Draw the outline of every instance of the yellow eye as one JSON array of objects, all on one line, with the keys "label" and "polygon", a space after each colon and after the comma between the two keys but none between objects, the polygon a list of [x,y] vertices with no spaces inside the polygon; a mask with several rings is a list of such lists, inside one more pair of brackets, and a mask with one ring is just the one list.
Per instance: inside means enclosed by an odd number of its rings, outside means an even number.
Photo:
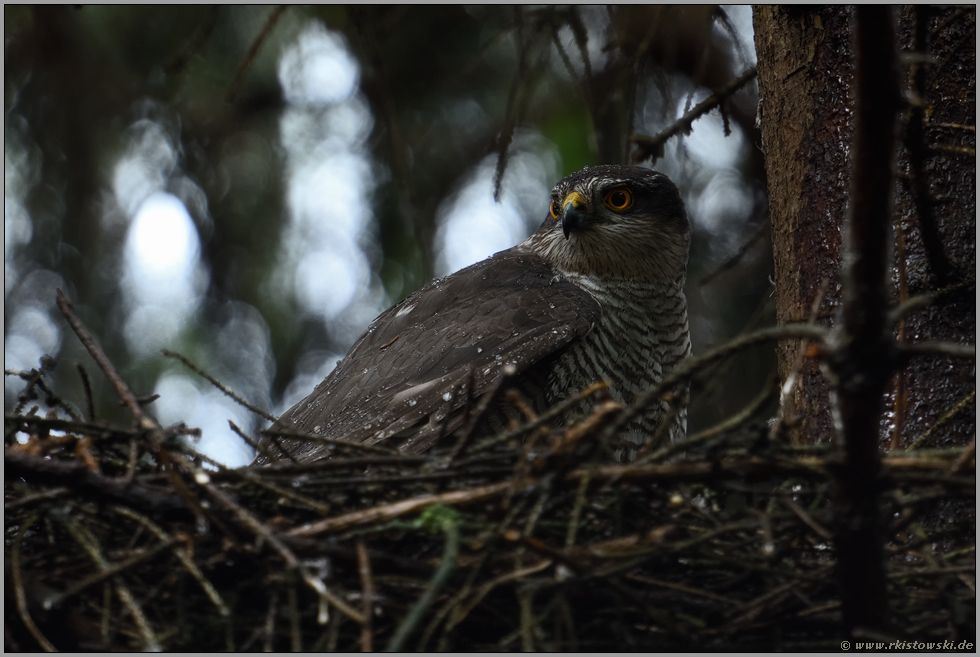
[{"label": "yellow eye", "polygon": [[550,213],[552,217],[557,219],[559,216],[559,212],[558,203],[555,201],[553,201],[550,207]]},{"label": "yellow eye", "polygon": [[626,189],[614,189],[607,193],[604,200],[605,204],[611,209],[618,211],[622,211],[628,208],[632,205],[632,194]]}]

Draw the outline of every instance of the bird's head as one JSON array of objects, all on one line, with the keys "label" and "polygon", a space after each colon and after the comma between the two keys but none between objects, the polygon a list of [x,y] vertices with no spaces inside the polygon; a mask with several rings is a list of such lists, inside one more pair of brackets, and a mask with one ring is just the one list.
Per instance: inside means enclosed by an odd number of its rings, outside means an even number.
[{"label": "bird's head", "polygon": [[684,276],[688,259],[690,228],[683,202],[676,186],[666,175],[642,167],[622,165],[605,165],[586,168],[560,180],[552,190],[549,215],[539,231],[529,239],[529,245],[564,272],[588,275],[615,276],[652,281],[675,281]]}]

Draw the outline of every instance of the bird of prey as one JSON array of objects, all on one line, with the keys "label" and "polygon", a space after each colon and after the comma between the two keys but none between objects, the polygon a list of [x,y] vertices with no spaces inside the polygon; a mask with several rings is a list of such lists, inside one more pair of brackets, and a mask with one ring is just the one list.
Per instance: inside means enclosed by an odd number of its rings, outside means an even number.
[{"label": "bird of prey", "polygon": [[[518,388],[539,411],[602,380],[615,400],[628,404],[640,392],[653,386],[691,351],[684,288],[690,238],[689,223],[679,191],[667,175],[634,165],[592,166],[563,178],[552,190],[549,213],[539,230],[520,244],[431,283],[379,315],[330,374],[307,397],[285,412],[271,430],[307,433],[345,441],[392,446],[404,452],[421,453],[461,424],[467,404],[486,393],[502,373],[508,372],[507,387]],[[667,400],[655,403],[626,426],[616,457],[630,461],[638,445],[670,417],[669,437],[676,441],[686,433],[686,391],[681,391],[671,417]],[[296,461],[307,462],[329,455],[324,443],[284,437],[280,442]],[[504,419],[515,410],[503,399],[489,416]]]}]

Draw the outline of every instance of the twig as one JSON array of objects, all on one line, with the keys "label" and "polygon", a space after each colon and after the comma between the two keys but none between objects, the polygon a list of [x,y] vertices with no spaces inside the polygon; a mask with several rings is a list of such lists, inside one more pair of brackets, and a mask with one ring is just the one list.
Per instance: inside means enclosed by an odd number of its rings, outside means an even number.
[{"label": "twig", "polygon": [[[230,611],[215,588],[199,569],[196,564],[189,556],[184,548],[180,546],[174,546],[172,552],[185,568],[196,580],[223,617],[230,617]],[[113,511],[137,521],[162,541],[168,541],[175,540],[162,529],[148,518],[125,506],[116,505],[111,507]]]},{"label": "twig", "polygon": [[298,603],[297,588],[295,573],[291,573],[287,587],[287,606],[289,611],[290,627],[291,648],[292,652],[297,653],[303,652],[301,635]]},{"label": "twig", "polygon": [[716,107],[720,105],[729,97],[735,93],[748,82],[757,76],[757,68],[752,66],[719,91],[713,94],[686,113],[679,119],[655,136],[651,137],[644,135],[634,135],[629,138],[637,147],[632,156],[633,163],[639,163],[647,159],[652,159],[654,164],[664,153],[664,146],[669,139],[679,134],[690,134],[693,122]]},{"label": "twig", "polygon": [[231,479],[239,479],[247,481],[287,499],[293,500],[325,514],[329,512],[331,508],[329,504],[308,497],[267,481],[262,477],[265,473],[263,468],[251,469],[247,467],[232,469],[191,448],[187,447],[187,451],[201,460],[214,466],[220,473]]},{"label": "twig", "polygon": [[[575,469],[565,475],[565,481],[576,481],[586,476],[603,481],[629,480],[646,481],[704,481],[707,477],[716,482],[730,478],[776,476],[786,477],[803,476],[823,479],[838,465],[833,458],[810,456],[790,458],[782,457],[732,456],[709,461],[684,462],[667,464],[628,464]],[[944,471],[950,467],[951,461],[946,459],[884,457],[882,461],[883,476],[901,478],[906,473]]]},{"label": "twig", "polygon": [[114,564],[99,572],[84,578],[73,584],[64,591],[44,600],[43,605],[46,610],[59,606],[67,599],[78,594],[90,586],[99,583],[155,556],[160,552],[174,545],[178,540],[171,537],[163,542],[140,552],[123,561]]},{"label": "twig", "polygon": [[314,434],[284,430],[277,430],[267,429],[259,432],[261,435],[289,438],[346,448],[389,455],[396,455],[399,453],[395,450],[375,445],[354,442],[341,439],[334,439]]},{"label": "twig", "polygon": [[456,520],[447,520],[442,523],[442,529],[445,534],[445,544],[441,562],[425,590],[398,626],[385,648],[385,652],[399,652],[434,600],[436,596],[455,569],[459,550],[459,528]]},{"label": "twig", "polygon": [[263,418],[271,422],[276,422],[278,419],[269,413],[254,406],[243,399],[212,376],[196,365],[184,356],[178,353],[163,348],[161,352],[164,356],[176,359],[183,363],[187,367],[203,378],[207,380],[227,396],[240,405]]},{"label": "twig", "polygon": [[918,309],[926,307],[930,305],[942,296],[970,286],[975,286],[975,278],[970,278],[935,291],[914,296],[904,301],[889,311],[888,320],[889,326],[896,325],[899,321]]},{"label": "twig", "polygon": [[976,149],[973,147],[961,146],[953,144],[935,144],[930,146],[930,150],[941,153],[947,153],[955,155],[961,155],[966,157],[975,158],[976,156]]},{"label": "twig", "polygon": [[938,574],[973,573],[977,570],[974,564],[969,566],[930,567],[899,572],[893,572],[888,574],[888,578],[904,578],[922,576],[934,576]]},{"label": "twig", "polygon": [[741,602],[699,589],[672,582],[657,579],[637,574],[627,574],[625,578],[635,581],[656,586],[680,591],[697,596],[731,605],[741,605]]},{"label": "twig", "polygon": [[599,382],[585,388],[579,393],[559,403],[554,405],[545,412],[540,414],[536,419],[523,425],[516,430],[510,430],[502,432],[498,435],[489,437],[477,443],[471,448],[463,450],[470,452],[483,452],[496,445],[507,442],[517,437],[533,430],[556,418],[561,416],[577,405],[608,386],[605,382]]},{"label": "twig", "polygon": [[762,388],[759,393],[745,408],[726,420],[716,425],[676,443],[672,443],[641,459],[637,459],[636,464],[662,461],[676,453],[689,450],[719,435],[725,434],[733,431],[756,415],[769,401],[774,395],[777,389],[775,385],[775,375],[773,375]]},{"label": "twig", "polygon": [[[774,373],[762,386],[762,388],[752,401],[747,406],[731,417],[715,425],[697,433],[683,441],[675,444],[679,447],[683,445],[688,446],[693,443],[698,443],[735,430],[753,418],[775,395],[778,388],[776,384],[776,376]],[[661,455],[651,461],[663,460],[667,455]],[[672,449],[672,444],[665,449]]]},{"label": "twig", "polygon": [[900,97],[895,61],[895,44],[891,8],[884,6],[861,6],[856,9],[854,94],[854,129],[850,160],[851,174],[850,207],[845,223],[844,283],[842,292],[841,317],[835,330],[828,366],[832,376],[834,422],[842,441],[842,466],[836,469],[834,544],[836,548],[844,630],[850,635],[858,628],[881,629],[887,614],[888,602],[885,586],[877,479],[880,468],[878,449],[879,423],[886,385],[892,374],[891,339],[887,332],[887,277],[895,119]]},{"label": "twig", "polygon": [[801,507],[793,500],[787,496],[782,500],[803,522],[815,532],[830,543],[833,539],[832,533],[818,523]]},{"label": "twig", "polygon": [[201,47],[213,30],[217,22],[218,12],[221,6],[216,5],[209,8],[207,16],[188,40],[185,46],[177,56],[166,66],[164,70],[167,75],[173,75],[180,72],[187,64],[196,51]]},{"label": "twig", "polygon": [[919,342],[908,342],[897,345],[897,349],[899,353],[899,364],[916,355],[940,355],[976,359],[976,344],[941,341],[921,341]]},{"label": "twig", "polygon": [[[244,525],[256,535],[262,538],[270,544],[291,569],[297,569],[303,579],[316,593],[343,613],[359,623],[364,622],[361,614],[328,589],[321,579],[312,574],[296,557],[292,551],[263,523],[250,512],[239,505],[223,490],[211,483],[208,476],[202,472],[203,476],[194,476],[199,484],[207,491],[209,495],[227,509]],[[181,455],[173,454],[174,461],[192,473],[197,469]]]},{"label": "twig", "polygon": [[356,544],[358,567],[362,588],[362,597],[364,621],[361,626],[361,652],[372,652],[373,618],[373,604],[375,596],[375,592],[368,552],[364,540],[358,540]]},{"label": "twig", "polygon": [[533,589],[528,584],[517,586],[516,593],[520,612],[519,615],[520,623],[519,630],[520,634],[522,651],[526,653],[535,652],[534,635],[535,624],[533,610]]},{"label": "twig", "polygon": [[519,569],[498,577],[484,584],[462,610],[453,620],[451,624],[454,627],[464,620],[475,607],[496,587],[506,582],[524,578],[528,576],[545,570],[554,564],[553,559],[545,559],[531,566]]},{"label": "twig", "polygon": [[[142,609],[129,589],[118,574],[113,577],[114,587],[118,596],[132,617],[143,641],[145,651],[160,652],[162,649]],[[67,517],[63,522],[68,531],[89,555],[100,571],[110,570],[111,566],[104,556],[94,536],[84,527],[75,520]]]},{"label": "twig", "polygon": [[115,440],[128,440],[138,435],[132,430],[115,429],[100,424],[46,417],[17,415],[5,413],[4,418],[5,426],[17,430],[21,428],[34,427],[42,430],[44,434],[52,430],[75,434],[87,435],[104,440],[110,439]]},{"label": "twig", "polygon": [[95,421],[94,402],[89,378],[86,371],[81,363],[77,363],[77,370],[81,379],[86,402],[86,417],[89,422]]},{"label": "twig", "polygon": [[679,383],[687,379],[696,372],[712,362],[729,356],[751,346],[780,339],[795,338],[821,340],[827,335],[827,329],[821,326],[798,324],[787,324],[781,326],[771,327],[746,335],[740,336],[729,342],[697,356],[688,357],[683,361],[662,380],[660,384],[637,395],[632,404],[622,411],[617,419],[606,431],[603,437],[607,441],[632,419],[644,411],[650,404]]},{"label": "twig", "polygon": [[[908,153],[909,175],[913,200],[920,226],[923,244],[931,270],[936,276],[940,287],[947,284],[952,273],[950,263],[945,253],[933,212],[933,204],[930,193],[926,167],[926,148],[924,130],[926,107],[925,95],[926,77],[926,68],[921,62],[914,60],[910,63],[911,91],[911,110],[905,136],[905,143]],[[927,35],[929,7],[918,6],[914,8],[915,20],[913,52],[917,54],[925,54],[927,50]]]},{"label": "twig", "polygon": [[588,474],[580,479],[578,488],[576,492],[575,502],[569,519],[566,537],[565,546],[566,550],[574,546],[582,509],[585,502],[585,494],[591,478]]},{"label": "twig", "polygon": [[416,647],[415,652],[424,652],[430,638],[440,623],[449,615],[449,619],[446,624],[438,646],[435,652],[447,652],[446,640],[451,629],[453,620],[461,610],[460,605],[464,599],[469,596],[474,582],[489,558],[489,552],[483,552],[474,566],[470,568],[470,572],[462,587],[446,601],[440,610],[436,613],[423,633]]},{"label": "twig", "polygon": [[[486,414],[505,381],[509,378],[507,368],[504,368],[504,372],[495,379],[488,390],[481,397],[476,409],[466,421],[455,444],[450,452],[446,463],[447,467],[452,463],[467,446],[474,430],[480,421]],[[473,381],[471,367],[469,382],[467,386],[467,395],[472,391]]]},{"label": "twig", "polygon": [[736,265],[763,236],[771,229],[771,223],[766,220],[761,222],[756,230],[749,240],[742,245],[736,253],[723,263],[700,279],[699,285],[703,286],[708,284],[721,274],[727,271]]},{"label": "twig", "polygon": [[952,474],[956,474],[966,467],[969,463],[971,459],[975,460],[976,452],[976,437],[974,433],[974,437],[970,444],[964,449],[959,457],[955,461],[948,471]]},{"label": "twig", "polygon": [[68,486],[76,492],[96,498],[117,502],[128,502],[150,510],[165,511],[183,510],[187,508],[183,501],[177,496],[167,493],[159,492],[137,483],[128,486],[118,479],[111,479],[91,472],[84,463],[76,461],[67,461],[33,456],[7,448],[4,451],[5,473],[9,476],[22,476],[26,479],[47,485]]},{"label": "twig", "polygon": [[[477,488],[450,492],[436,495],[424,495],[410,499],[374,507],[339,516],[301,525],[287,532],[292,536],[306,537],[329,531],[335,531],[356,525],[387,521],[402,515],[437,504],[463,504],[486,500],[507,491],[518,484],[509,480],[502,482]],[[526,487],[526,482],[519,487]]]},{"label": "twig", "polygon": [[[231,429],[235,433],[241,438],[258,453],[266,457],[271,462],[275,461],[275,459],[268,451],[261,441],[257,441],[248,435],[231,420],[229,418],[228,422]],[[286,455],[292,459],[291,455]],[[296,462],[294,458],[292,462]]]},{"label": "twig", "polygon": [[393,455],[346,458],[321,459],[310,463],[292,464],[275,463],[259,466],[245,466],[253,469],[264,478],[275,477],[292,477],[297,474],[316,473],[339,469],[352,469],[383,465],[403,465],[407,466],[423,464],[431,460],[428,456],[392,454]]},{"label": "twig", "polygon": [[13,501],[4,503],[4,510],[5,512],[37,502],[62,496],[70,492],[70,489],[66,487],[58,487],[28,495]]},{"label": "twig", "polygon": [[526,33],[526,26],[523,20],[522,7],[516,5],[513,9],[515,14],[517,51],[518,57],[517,68],[509,89],[504,114],[505,123],[498,136],[496,148],[498,154],[494,176],[494,201],[499,202],[503,176],[507,165],[509,149],[518,119],[515,118],[517,100],[522,84],[526,80],[528,46]]},{"label": "twig", "polygon": [[41,647],[47,652],[59,652],[46,638],[33,621],[28,610],[25,592],[22,579],[20,562],[21,550],[23,539],[29,529],[36,521],[38,516],[34,515],[21,525],[14,541],[11,551],[11,577],[13,585],[18,613],[25,626]]},{"label": "twig", "polygon": [[275,621],[279,595],[278,590],[274,590],[269,600],[269,604],[265,620],[264,629],[264,637],[263,648],[264,652],[273,652],[274,648],[273,639],[275,628]]},{"label": "twig", "polygon": [[151,418],[145,414],[139,402],[126,383],[118,374],[111,362],[74,312],[71,304],[62,291],[57,289],[57,305],[79,339],[116,390],[121,399],[130,410],[139,427],[144,430],[159,431],[159,425]]},{"label": "twig", "polygon": [[962,411],[975,407],[976,392],[975,388],[950,408],[935,422],[930,426],[907,447],[907,450],[913,450],[918,448],[930,438],[942,427],[946,424],[956,415]]},{"label": "twig", "polygon": [[234,101],[238,88],[241,82],[256,56],[283,13],[288,7],[288,5],[281,5],[274,8],[270,13],[262,29],[253,42],[249,49],[240,63],[226,94],[226,102],[231,103]]}]

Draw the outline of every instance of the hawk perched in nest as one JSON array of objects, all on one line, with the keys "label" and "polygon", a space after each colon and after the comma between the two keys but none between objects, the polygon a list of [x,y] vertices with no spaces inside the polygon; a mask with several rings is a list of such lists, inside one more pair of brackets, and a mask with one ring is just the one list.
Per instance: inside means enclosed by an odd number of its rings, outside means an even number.
[{"label": "hawk perched in nest", "polygon": [[[512,374],[505,385],[519,389],[539,411],[595,382],[606,381],[612,398],[628,404],[636,394],[655,385],[691,350],[684,287],[689,245],[689,223],[678,189],[667,176],[642,167],[610,165],[586,168],[563,179],[552,190],[550,212],[540,229],[521,244],[431,283],[379,315],[325,380],[307,397],[283,414],[272,430],[296,431],[369,444],[381,443],[408,452],[424,451],[461,424],[466,405],[488,391],[503,372]],[[668,417],[668,402],[659,402],[628,424],[616,457],[630,460],[638,444]],[[280,442],[297,461],[310,461],[328,455],[324,444],[285,438]],[[490,408],[485,431],[498,430],[514,407],[502,400]],[[668,433],[674,441],[686,432],[686,401],[682,400]]]}]

